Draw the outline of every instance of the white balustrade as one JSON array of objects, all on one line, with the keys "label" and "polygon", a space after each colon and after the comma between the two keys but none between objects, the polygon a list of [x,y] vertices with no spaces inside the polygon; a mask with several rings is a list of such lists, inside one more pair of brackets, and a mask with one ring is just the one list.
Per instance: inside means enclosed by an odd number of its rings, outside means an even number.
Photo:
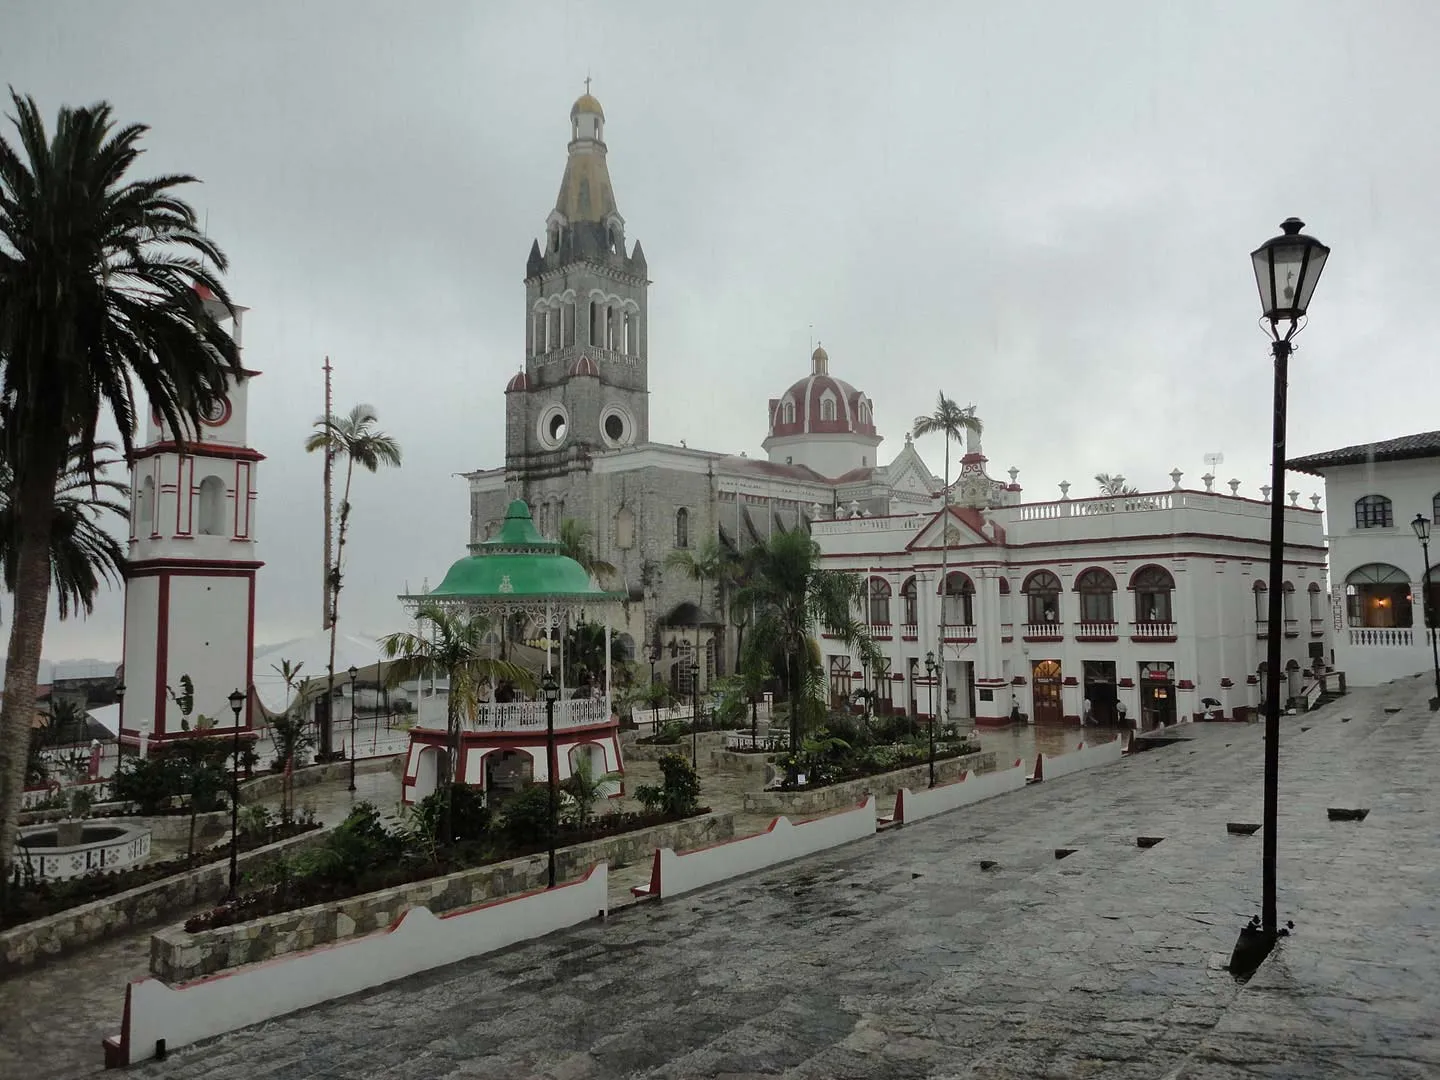
[{"label": "white balustrade", "polygon": [[1349,642],[1351,646],[1388,648],[1393,647],[1411,647],[1415,644],[1412,628],[1349,628]]},{"label": "white balustrade", "polygon": [[944,630],[944,636],[947,641],[962,640],[975,640],[977,636],[977,627],[972,624],[964,624],[946,623]]},{"label": "white balustrade", "polygon": [[1176,627],[1174,622],[1167,622],[1150,621],[1132,623],[1132,637],[1137,639],[1146,640],[1176,637]]},{"label": "white balustrade", "polygon": [[918,624],[914,623],[903,623],[901,629],[902,637],[910,638],[914,638],[918,637]]},{"label": "white balustrade", "polygon": [[[488,702],[477,705],[473,716],[461,715],[461,729],[470,732],[544,730],[547,723],[545,701],[517,701],[500,703]],[[609,716],[605,697],[578,699],[561,699],[554,704],[554,725],[557,730],[569,728],[599,725],[608,722]],[[421,726],[432,728],[443,728],[446,722],[443,709],[427,710],[422,707],[420,718]]]},{"label": "white balustrade", "polygon": [[1117,637],[1117,628],[1116,623],[1112,622],[1081,622],[1076,625],[1076,635],[1080,637]]},{"label": "white balustrade", "polygon": [[1047,622],[1022,624],[1022,636],[1029,638],[1046,638],[1060,640],[1063,636],[1063,626],[1058,622]]}]

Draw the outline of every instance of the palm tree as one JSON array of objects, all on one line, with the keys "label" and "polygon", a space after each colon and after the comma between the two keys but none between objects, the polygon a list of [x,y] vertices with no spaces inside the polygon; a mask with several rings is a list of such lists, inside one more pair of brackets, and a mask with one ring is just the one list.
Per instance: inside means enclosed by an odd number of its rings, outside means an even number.
[{"label": "palm tree", "polygon": [[600,558],[596,555],[593,543],[593,532],[589,525],[572,518],[566,518],[561,522],[558,538],[562,554],[579,563],[601,588],[610,588],[618,573],[617,568],[611,563]]},{"label": "palm tree", "polygon": [[[665,565],[678,570],[697,583],[697,607],[695,621],[695,654],[693,663],[698,664],[700,655],[700,618],[704,608],[706,580],[718,580],[727,562],[725,550],[716,538],[710,537],[698,548],[678,548],[671,551],[665,559]],[[692,687],[692,697],[698,696],[698,679]],[[698,723],[699,715],[693,717],[693,722]]]},{"label": "palm tree", "polygon": [[932,414],[917,417],[912,432],[915,438],[931,434],[940,434],[944,437],[945,455],[945,466],[942,511],[942,570],[940,582],[940,608],[938,653],[941,660],[939,676],[939,706],[942,716],[946,713],[946,694],[944,652],[946,608],[945,602],[948,586],[948,552],[950,544],[950,449],[952,440],[963,445],[966,434],[981,435],[983,424],[975,414],[974,406],[962,409],[941,391],[938,396],[935,410]]},{"label": "palm tree", "polygon": [[757,613],[743,662],[745,669],[759,669],[772,655],[780,659],[790,708],[790,742],[792,751],[798,749],[800,734],[800,704],[806,685],[817,676],[817,652],[809,634],[817,625],[855,650],[873,655],[875,647],[855,613],[863,595],[863,584],[855,574],[822,569],[820,548],[804,531],[797,529],[774,534],[766,542],[748,550],[748,576],[738,599],[754,605]]},{"label": "palm tree", "polygon": [[394,437],[374,429],[379,417],[372,406],[359,403],[345,417],[331,413],[314,421],[316,430],[304,443],[307,453],[322,450],[331,455],[341,454],[346,458],[346,473],[340,508],[334,565],[329,568],[330,622],[329,657],[327,667],[327,696],[321,731],[321,755],[328,760],[332,755],[332,730],[331,711],[334,688],[334,664],[338,626],[338,599],[342,584],[343,555],[351,509],[350,494],[354,468],[357,464],[374,474],[382,464],[398,468],[401,464],[401,449]]},{"label": "palm tree", "polygon": [[[461,712],[474,719],[482,680],[488,678],[493,684],[503,679],[532,694],[536,684],[528,669],[490,656],[486,638],[491,626],[486,618],[434,604],[422,604],[415,614],[420,633],[404,631],[391,634],[379,640],[382,653],[391,662],[385,679],[388,686],[441,673],[448,680],[447,709],[447,731],[450,755],[445,759],[437,790],[448,793],[444,801],[446,837],[451,839],[448,791],[453,778],[452,765],[459,760]],[[423,624],[429,624],[430,632],[426,635]]]},{"label": "palm tree", "polygon": [[1139,494],[1139,489],[1127,484],[1125,476],[1117,474],[1100,473],[1095,475],[1095,480],[1099,487],[1101,495],[1108,497],[1125,496]]},{"label": "palm tree", "polygon": [[138,405],[132,378],[177,441],[188,437],[243,371],[237,346],[208,310],[201,291],[232,315],[234,309],[218,275],[228,266],[223,253],[200,229],[193,209],[175,193],[194,177],[168,174],[140,181],[125,177],[139,155],[143,124],[115,129],[109,104],[61,109],[52,139],[33,99],[12,92],[18,144],[0,140],[0,378],[8,419],[0,454],[13,468],[14,605],[0,721],[0,881],[11,862],[22,795],[27,746],[53,572],[56,491],[75,450],[87,472],[96,469],[96,431],[102,412],[111,414],[126,455],[133,451]]},{"label": "palm tree", "polygon": [[[128,521],[129,485],[99,475],[118,460],[108,457],[88,463],[75,445],[68,450],[68,462],[57,483],[50,546],[51,575],[60,619],[67,619],[72,612],[90,614],[101,584],[121,583],[126,552],[121,542],[99,524],[107,512]],[[13,470],[0,459],[0,559],[6,591],[15,591],[18,558],[16,500]],[[98,453],[114,452],[114,444],[104,442],[95,444]],[[4,443],[4,423],[0,419],[0,446]]]}]

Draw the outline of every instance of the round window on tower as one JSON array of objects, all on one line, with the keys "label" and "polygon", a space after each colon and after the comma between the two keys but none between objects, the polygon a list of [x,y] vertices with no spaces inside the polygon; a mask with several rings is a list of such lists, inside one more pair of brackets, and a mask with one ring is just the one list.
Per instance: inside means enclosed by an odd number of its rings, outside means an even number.
[{"label": "round window on tower", "polygon": [[600,423],[602,439],[609,448],[620,448],[628,445],[633,441],[635,425],[631,414],[623,407],[617,404],[613,404],[606,407],[602,414]]},{"label": "round window on tower", "polygon": [[569,416],[562,404],[554,404],[544,411],[540,419],[537,433],[542,446],[551,450],[559,449],[565,442],[569,433]]}]

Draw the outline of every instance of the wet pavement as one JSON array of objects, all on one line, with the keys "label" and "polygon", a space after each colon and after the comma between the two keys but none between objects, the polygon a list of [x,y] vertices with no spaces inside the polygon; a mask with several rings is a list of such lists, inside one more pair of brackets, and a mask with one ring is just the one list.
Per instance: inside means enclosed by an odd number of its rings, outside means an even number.
[{"label": "wet pavement", "polygon": [[[1239,927],[1258,910],[1261,838],[1230,836],[1226,821],[1260,821],[1262,733],[1258,725],[1193,725],[1174,733],[1186,740],[1128,758],[1119,765],[1057,780],[683,898],[637,905],[595,924],[415,978],[182,1051],[132,1072],[146,1078],[585,1078],[1105,1077],[1203,1080],[1257,1076],[1427,1077],[1440,1075],[1440,1045],[1430,1031],[1440,1008],[1440,878],[1433,842],[1440,833],[1440,789],[1431,778],[1440,750],[1440,717],[1425,710],[1426,686],[1410,681],[1343,699],[1312,715],[1286,718],[1282,739],[1280,913],[1298,926],[1249,985],[1241,988],[1223,969]],[[1332,805],[1370,808],[1364,822],[1329,822]],[[1139,835],[1164,839],[1141,849]]]}]

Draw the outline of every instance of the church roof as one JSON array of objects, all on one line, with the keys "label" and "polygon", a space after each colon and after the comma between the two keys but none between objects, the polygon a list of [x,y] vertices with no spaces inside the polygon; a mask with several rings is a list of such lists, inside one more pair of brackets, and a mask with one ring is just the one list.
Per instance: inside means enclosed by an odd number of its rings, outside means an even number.
[{"label": "church roof", "polygon": [[1360,444],[1292,459],[1288,463],[1289,468],[1315,475],[1323,475],[1324,470],[1350,465],[1421,458],[1440,457],[1440,430],[1409,435],[1385,441]]},{"label": "church roof", "polygon": [[599,101],[593,96],[587,92],[579,97],[572,107],[571,113],[572,119],[582,113],[594,114],[604,118],[604,111]]},{"label": "church roof", "polygon": [[[831,375],[828,370],[829,358],[822,345],[812,352],[812,373],[794,383],[779,397],[769,401],[769,436],[779,438],[809,434],[857,434],[872,437],[876,435],[871,402],[868,396],[848,383]],[[827,400],[833,403],[830,415],[824,404]]]}]

